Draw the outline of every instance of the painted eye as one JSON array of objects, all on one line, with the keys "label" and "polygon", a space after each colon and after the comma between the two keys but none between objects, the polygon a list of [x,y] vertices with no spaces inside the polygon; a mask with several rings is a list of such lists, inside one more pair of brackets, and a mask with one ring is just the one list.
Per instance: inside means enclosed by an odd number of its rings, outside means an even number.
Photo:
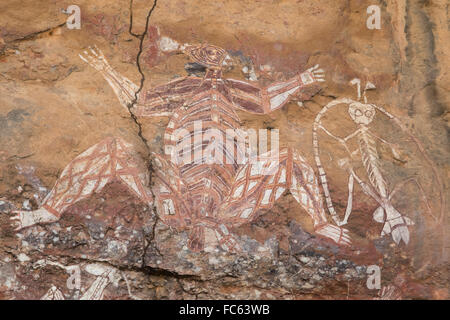
[{"label": "painted eye", "polygon": [[356,109],[354,112],[354,115],[357,116],[361,116],[363,114],[361,110],[360,109]]},{"label": "painted eye", "polygon": [[370,110],[366,110],[368,111],[364,111],[366,112],[364,113],[367,118],[371,118],[373,116],[373,112]]}]

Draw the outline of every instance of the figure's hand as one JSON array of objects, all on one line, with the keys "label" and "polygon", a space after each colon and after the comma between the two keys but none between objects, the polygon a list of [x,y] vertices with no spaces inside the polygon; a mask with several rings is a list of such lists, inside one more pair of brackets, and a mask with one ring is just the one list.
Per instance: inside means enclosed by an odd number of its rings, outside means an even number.
[{"label": "figure's hand", "polygon": [[300,74],[301,79],[304,84],[310,84],[316,82],[324,82],[325,80],[324,78],[325,74],[323,69],[319,69],[319,65],[318,64],[313,67]]},{"label": "figure's hand", "polygon": [[101,50],[99,49],[94,45],[94,48],[90,47],[87,49],[91,52],[85,51],[81,54],[79,54],[79,57],[85,62],[94,68],[98,71],[104,71],[110,68],[109,64],[105,58]]},{"label": "figure's hand", "polygon": [[328,223],[329,224],[326,224],[316,228],[315,232],[320,235],[324,237],[328,238],[332,240],[339,245],[348,246],[352,245],[351,244],[351,240],[349,235],[348,234],[348,230]]}]

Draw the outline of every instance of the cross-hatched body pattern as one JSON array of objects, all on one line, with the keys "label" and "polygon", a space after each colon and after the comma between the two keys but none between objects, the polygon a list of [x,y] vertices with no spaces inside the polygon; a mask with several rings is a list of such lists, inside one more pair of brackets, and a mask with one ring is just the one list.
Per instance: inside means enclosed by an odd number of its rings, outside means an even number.
[{"label": "cross-hatched body pattern", "polygon": [[260,209],[271,209],[276,201],[288,190],[311,218],[314,226],[315,232],[331,239],[339,244],[350,245],[350,238],[346,230],[335,226],[328,223],[323,206],[323,201],[315,174],[312,168],[298,152],[291,148],[282,148],[276,158],[272,151],[245,165],[241,166],[232,185],[230,194],[225,200],[219,211],[219,217],[232,225],[240,225],[257,217]]},{"label": "cross-hatched body pattern", "polygon": [[94,193],[102,190],[105,185],[113,181],[118,181],[126,185],[130,192],[146,203],[151,204],[153,201],[151,193],[148,187],[149,183],[149,175],[145,165],[141,158],[135,153],[131,145],[120,138],[115,138],[109,137],[86,150],[70,162],[63,171],[50,192],[45,198],[40,208],[31,212],[23,211],[19,211],[13,219],[18,221],[17,229],[27,227],[39,223],[52,222],[58,220],[67,208],[77,202],[88,197]]},{"label": "cross-hatched body pattern", "polygon": [[43,207],[58,216],[68,208],[71,204],[89,196],[93,193],[99,191],[108,183],[115,179],[119,180],[125,184],[132,193],[147,203],[152,203],[151,194],[147,187],[149,178],[144,165],[140,158],[133,154],[131,145],[119,138],[108,138],[103,141],[93,146],[74,159],[63,171],[52,190],[45,200]]},{"label": "cross-hatched body pattern", "polygon": [[[184,52],[208,68],[204,77],[184,77],[139,94],[137,102],[129,110],[137,116],[170,116],[164,139],[165,155],[154,155],[153,200],[148,187],[148,174],[141,160],[133,153],[132,146],[119,139],[111,139],[92,147],[69,164],[39,210],[59,217],[68,206],[97,191],[114,178],[126,184],[133,193],[150,204],[154,199],[160,219],[172,227],[189,229],[189,247],[194,250],[201,250],[215,241],[227,250],[237,250],[239,246],[227,227],[250,221],[256,217],[259,209],[270,208],[285,190],[289,189],[296,199],[313,219],[316,232],[340,244],[349,244],[350,240],[345,230],[327,223],[317,182],[313,170],[297,151],[285,149],[277,155],[279,162],[270,173],[261,174],[261,167],[266,168],[277,159],[271,151],[256,160],[244,158],[241,163],[236,155],[245,153],[245,146],[235,138],[225,142],[218,137],[227,137],[228,132],[240,132],[240,120],[235,110],[239,109],[258,114],[265,114],[282,107],[305,86],[323,80],[323,71],[316,66],[286,81],[273,84],[263,88],[247,82],[222,78],[221,63],[226,60],[224,50],[215,46],[188,46]],[[135,96],[136,88],[131,82],[114,71],[98,49],[91,49],[91,53],[86,52],[80,57],[101,73],[112,87],[122,105],[128,109]],[[199,154],[193,161],[172,161],[183,156],[189,151],[192,155]],[[24,222],[22,211],[18,217],[21,227],[33,224]],[[223,56],[216,57],[210,52],[219,52]],[[46,218],[42,217],[37,222],[46,222]],[[246,188],[244,192],[239,193],[239,188]]]}]

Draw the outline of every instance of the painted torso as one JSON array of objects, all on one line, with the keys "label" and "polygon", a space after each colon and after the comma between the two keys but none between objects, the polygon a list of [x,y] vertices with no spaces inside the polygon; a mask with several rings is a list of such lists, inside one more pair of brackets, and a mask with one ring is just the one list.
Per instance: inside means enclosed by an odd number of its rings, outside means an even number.
[{"label": "painted torso", "polygon": [[[240,120],[235,111],[230,91],[222,77],[220,72],[208,71],[203,79],[199,78],[187,78],[183,86],[178,86],[178,92],[188,88],[191,94],[183,100],[172,116],[165,133],[165,154],[170,157],[174,152],[178,154],[181,160],[184,154],[183,150],[189,149],[191,153],[188,161],[177,164],[182,178],[190,195],[193,211],[200,216],[212,216],[215,210],[222,202],[224,197],[229,194],[232,182],[238,168],[236,160],[236,153],[244,151],[234,138],[227,147],[226,138],[233,138],[226,134],[227,130],[236,133],[240,126]],[[211,154],[214,158],[207,157]],[[219,133],[220,138],[216,139]],[[222,159],[220,163],[217,159]]]}]

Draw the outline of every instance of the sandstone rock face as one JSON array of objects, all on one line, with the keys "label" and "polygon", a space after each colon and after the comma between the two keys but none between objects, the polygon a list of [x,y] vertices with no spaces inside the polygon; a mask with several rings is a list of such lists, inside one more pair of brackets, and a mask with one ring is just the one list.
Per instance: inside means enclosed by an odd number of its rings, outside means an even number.
[{"label": "sandstone rock face", "polygon": [[[448,299],[448,174],[449,170],[448,115],[449,92],[448,5],[445,1],[333,1],[327,0],[137,1],[24,1],[12,0],[0,6],[0,28],[0,299],[443,299]],[[178,119],[186,116],[220,128],[279,129],[279,167],[267,176],[256,173],[258,164],[221,165],[201,164],[189,169],[167,160],[174,127],[190,130],[189,123]],[[199,94],[213,101],[198,116],[190,108],[201,102]],[[214,74],[214,58],[227,62],[218,78]],[[80,28],[69,28],[76,20],[70,4],[80,8]],[[227,112],[235,112],[240,126],[232,124]],[[380,9],[379,29],[367,27],[377,23],[376,8]],[[184,171],[197,170],[191,183]],[[375,11],[367,11],[368,5],[376,5]]]}]

